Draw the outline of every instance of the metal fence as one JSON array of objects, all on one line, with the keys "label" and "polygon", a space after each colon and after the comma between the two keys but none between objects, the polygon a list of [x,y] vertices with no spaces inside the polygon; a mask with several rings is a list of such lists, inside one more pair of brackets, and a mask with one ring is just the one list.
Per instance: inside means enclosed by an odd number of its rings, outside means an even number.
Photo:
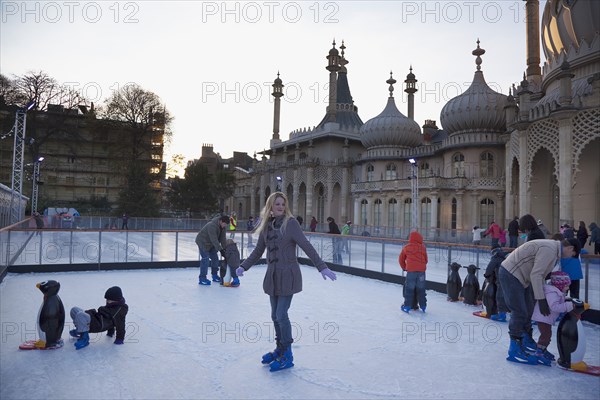
[{"label": "metal fence", "polygon": [[[198,249],[195,243],[196,231],[164,230],[91,230],[71,229],[67,230],[53,229],[6,229],[0,231],[0,266],[9,267],[12,272],[28,266],[34,266],[96,264],[100,270],[103,263],[113,263],[196,262],[199,258]],[[341,267],[348,266],[375,272],[405,276],[398,263],[398,257],[407,240],[358,236],[346,236],[317,233],[306,233],[307,237],[322,259]],[[462,277],[466,276],[466,266],[473,265],[478,266],[477,277],[483,284],[483,273],[491,258],[489,247],[427,241],[425,244],[428,252],[427,281],[445,283],[448,276],[450,263],[456,262],[465,267]],[[584,278],[581,282],[581,292],[586,300],[596,309],[600,309],[600,256],[583,255]],[[253,249],[258,236],[247,232],[235,232],[232,237],[238,245],[242,258],[246,258]],[[299,248],[297,256],[306,258],[306,254]]]}]

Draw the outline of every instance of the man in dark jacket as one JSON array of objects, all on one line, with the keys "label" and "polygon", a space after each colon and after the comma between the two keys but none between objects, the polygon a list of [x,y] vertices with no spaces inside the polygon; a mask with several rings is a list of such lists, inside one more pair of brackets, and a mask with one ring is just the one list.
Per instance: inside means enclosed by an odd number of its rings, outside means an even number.
[{"label": "man in dark jacket", "polygon": [[[333,253],[333,263],[338,264],[342,264],[341,249],[341,243],[340,238],[335,237],[332,239]],[[327,221],[329,225],[329,229],[328,234],[341,235],[341,232],[338,226],[333,217],[327,217]]]},{"label": "man in dark jacket", "polygon": [[519,226],[519,219],[516,215],[513,220],[509,223],[508,228],[509,241],[509,245],[511,248],[515,248],[518,246]]},{"label": "man in dark jacket", "polygon": [[199,285],[210,285],[211,281],[207,279],[208,267],[211,266],[212,282],[220,282],[221,280],[218,274],[219,263],[218,252],[225,258],[226,236],[226,228],[230,220],[230,216],[224,215],[212,220],[205,225],[198,234],[195,241],[199,249],[200,255],[200,266]]}]

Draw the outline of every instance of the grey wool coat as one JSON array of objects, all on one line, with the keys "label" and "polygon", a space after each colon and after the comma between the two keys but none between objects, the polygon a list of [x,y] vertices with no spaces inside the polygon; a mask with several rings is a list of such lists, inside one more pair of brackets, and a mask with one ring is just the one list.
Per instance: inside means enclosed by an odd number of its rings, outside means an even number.
[{"label": "grey wool coat", "polygon": [[201,230],[196,237],[195,241],[199,248],[206,251],[210,251],[212,247],[218,251],[225,249],[226,243],[226,234],[225,229],[222,229],[220,225],[220,217],[216,217],[206,224]]},{"label": "grey wool coat", "polygon": [[288,296],[302,291],[302,277],[300,267],[296,255],[296,246],[299,246],[314,264],[319,271],[328,267],[303,233],[298,222],[295,218],[290,218],[284,232],[281,228],[283,217],[278,217],[269,223],[266,229],[260,234],[255,248],[248,258],[242,262],[241,267],[248,271],[261,257],[266,249],[267,269],[263,283],[263,291],[270,296]]}]

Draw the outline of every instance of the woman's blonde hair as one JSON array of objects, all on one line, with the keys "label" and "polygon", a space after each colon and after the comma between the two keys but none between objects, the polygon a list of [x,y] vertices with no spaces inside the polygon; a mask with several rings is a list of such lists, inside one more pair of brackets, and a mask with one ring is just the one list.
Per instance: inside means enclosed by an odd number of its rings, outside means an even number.
[{"label": "woman's blonde hair", "polygon": [[284,201],[285,207],[283,223],[281,229],[283,232],[290,218],[294,218],[289,207],[288,197],[283,192],[273,192],[267,199],[265,205],[262,210],[260,214],[260,222],[258,227],[254,230],[258,233],[262,233],[266,228],[271,221],[272,213],[272,208],[277,198],[282,198]]}]

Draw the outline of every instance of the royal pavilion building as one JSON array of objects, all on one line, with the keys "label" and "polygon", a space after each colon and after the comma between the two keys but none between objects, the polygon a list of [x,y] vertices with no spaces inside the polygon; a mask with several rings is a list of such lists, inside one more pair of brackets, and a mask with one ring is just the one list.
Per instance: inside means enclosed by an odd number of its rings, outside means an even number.
[{"label": "royal pavilion building", "polygon": [[[469,234],[474,225],[487,226],[492,220],[505,227],[513,217],[531,213],[555,233],[563,223],[600,222],[600,18],[600,2],[581,0],[570,1],[548,0],[540,20],[539,2],[528,0],[526,4],[527,18],[527,39],[526,71],[519,85],[511,88],[508,96],[494,91],[487,85],[484,73],[485,49],[478,39],[474,51],[474,73],[469,89],[445,103],[440,113],[440,128],[430,119],[421,126],[414,118],[414,97],[417,79],[411,68],[404,82],[398,83],[391,74],[381,89],[382,99],[387,94],[387,102],[381,113],[363,122],[350,91],[345,44],[332,46],[327,56],[330,90],[325,115],[315,128],[293,131],[284,139],[279,134],[280,106],[284,83],[278,76],[273,83],[274,123],[269,148],[256,159],[251,170],[236,170],[237,187],[234,196],[227,201],[227,211],[236,211],[241,218],[258,214],[269,194],[279,189],[287,194],[293,214],[303,216],[306,225],[312,215],[323,224],[329,215],[342,224],[349,220],[353,221],[356,233],[404,237],[417,225],[426,238],[444,240]],[[394,90],[405,90],[408,100],[406,114],[399,110],[394,97]],[[540,67],[540,41],[546,60]]]}]

